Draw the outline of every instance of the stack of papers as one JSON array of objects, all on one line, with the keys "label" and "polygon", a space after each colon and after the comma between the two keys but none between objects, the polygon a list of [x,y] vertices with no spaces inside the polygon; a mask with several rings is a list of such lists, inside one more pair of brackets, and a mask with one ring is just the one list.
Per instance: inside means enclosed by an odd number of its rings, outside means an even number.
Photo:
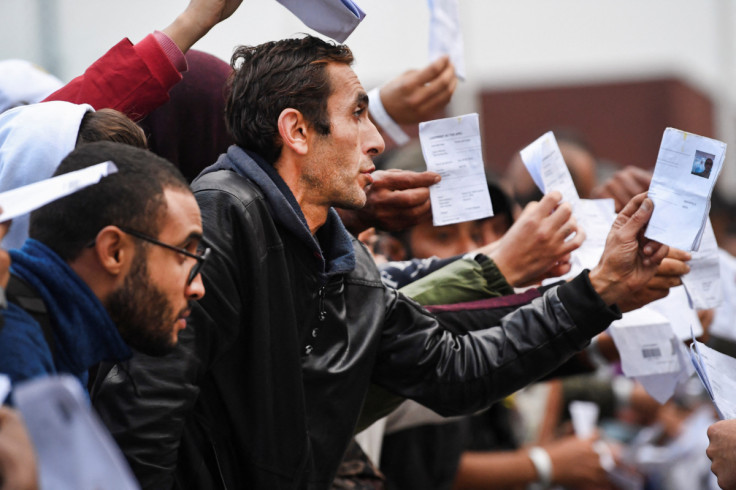
[{"label": "stack of papers", "polygon": [[438,173],[443,177],[440,182],[430,187],[430,197],[434,226],[441,226],[494,216],[487,184],[482,156],[478,113],[424,122],[419,124],[419,134],[422,151],[428,170]]},{"label": "stack of papers", "polygon": [[351,0],[276,0],[289,10],[307,26],[316,31],[341,43],[345,41],[365,17],[365,13]]},{"label": "stack of papers", "polygon": [[693,335],[690,353],[692,363],[698,376],[709,395],[721,419],[736,419],[736,359],[714,350],[697,341]]},{"label": "stack of papers", "polygon": [[726,143],[671,128],[667,128],[664,133],[648,194],[656,206],[645,233],[645,237],[682,250],[691,251],[699,249],[710,207],[710,200],[716,180],[721,170],[725,155]]}]

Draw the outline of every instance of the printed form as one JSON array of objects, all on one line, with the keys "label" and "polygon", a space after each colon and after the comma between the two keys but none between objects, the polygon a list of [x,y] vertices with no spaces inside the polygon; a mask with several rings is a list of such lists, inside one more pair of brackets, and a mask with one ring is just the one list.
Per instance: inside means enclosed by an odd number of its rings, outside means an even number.
[{"label": "printed form", "polygon": [[419,124],[419,134],[422,151],[428,170],[438,173],[443,177],[440,182],[430,187],[430,197],[434,226],[441,226],[493,216],[491,201],[487,185],[482,156],[478,114],[467,115],[424,122]]},{"label": "printed form", "polygon": [[725,155],[726,144],[720,141],[700,136],[668,127],[664,133],[648,194],[656,206],[645,233],[645,237],[673,247],[688,251],[698,250],[710,207],[710,200],[714,185],[721,170]]},{"label": "printed form", "polygon": [[521,158],[534,181],[544,195],[556,189],[562,194],[562,200],[571,203],[575,207],[580,199],[571,176],[552,131],[549,131],[530,144],[520,152]]}]

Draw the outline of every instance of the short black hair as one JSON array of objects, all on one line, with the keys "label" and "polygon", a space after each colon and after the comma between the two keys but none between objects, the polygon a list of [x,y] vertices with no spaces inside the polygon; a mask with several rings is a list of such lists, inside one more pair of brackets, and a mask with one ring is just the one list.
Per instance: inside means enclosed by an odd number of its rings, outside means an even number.
[{"label": "short black hair", "polygon": [[118,168],[117,172],[104,178],[100,182],[40,208],[31,214],[29,237],[44,243],[67,262],[75,259],[89,243],[93,242],[101,229],[109,225],[124,226],[156,237],[159,233],[160,221],[167,209],[164,194],[164,189],[171,188],[191,192],[185,179],[171,163],[146,150],[119,143],[105,141],[83,144],[73,151],[61,162],[54,176],[82,169],[106,161],[113,161]]},{"label": "short black hair", "polygon": [[228,96],[225,110],[228,127],[237,145],[244,149],[254,151],[272,165],[280,156],[282,145],[278,130],[278,119],[282,111],[287,108],[299,110],[320,135],[330,134],[330,122],[327,110],[327,99],[333,93],[326,67],[329,62],[351,65],[353,61],[353,54],[347,46],[324,41],[316,37],[307,35],[301,38],[295,38],[265,43],[257,46],[240,46],[234,52],[231,62],[234,71],[229,79]]}]

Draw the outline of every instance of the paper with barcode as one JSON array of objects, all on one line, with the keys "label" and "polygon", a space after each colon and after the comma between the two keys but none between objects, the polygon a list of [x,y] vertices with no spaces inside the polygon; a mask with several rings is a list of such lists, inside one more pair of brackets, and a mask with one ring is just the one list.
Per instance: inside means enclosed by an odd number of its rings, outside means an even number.
[{"label": "paper with barcode", "polygon": [[699,250],[692,252],[692,258],[689,262],[690,272],[682,277],[682,281],[693,308],[698,309],[709,309],[718,307],[722,301],[722,290],[720,280],[720,264],[718,247],[710,219],[708,218]]},{"label": "paper with barcode", "polygon": [[33,211],[53,201],[71,194],[83,188],[99,182],[105,176],[117,172],[117,168],[112,161],[108,161],[83,169],[71,172],[0,193],[0,206],[2,210],[0,214],[0,222],[4,222]]},{"label": "paper with barcode", "polygon": [[430,187],[430,197],[434,226],[441,226],[494,216],[487,184],[482,156],[478,114],[473,114],[424,122],[419,124],[419,134],[422,151],[428,170],[438,173],[443,177],[440,182]]},{"label": "paper with barcode", "polygon": [[694,337],[691,346],[691,359],[699,378],[710,396],[721,419],[736,419],[736,359],[715,350],[699,342]]},{"label": "paper with barcode", "polygon": [[621,320],[614,321],[608,330],[614,341],[621,358],[622,370],[626,376],[632,377],[679,372],[680,366],[676,343],[678,342],[666,317],[651,309],[642,308],[626,313]]},{"label": "paper with barcode", "polygon": [[710,207],[710,200],[715,183],[723,165],[727,145],[720,141],[671,128],[667,128],[664,133],[648,193],[648,197],[654,202],[654,211],[645,232],[645,237],[682,250],[689,251],[698,250]]},{"label": "paper with barcode", "polygon": [[544,195],[556,189],[562,194],[562,200],[571,203],[574,208],[580,198],[578,194],[568,168],[564,160],[553,132],[549,131],[520,151],[521,158],[532,178]]}]

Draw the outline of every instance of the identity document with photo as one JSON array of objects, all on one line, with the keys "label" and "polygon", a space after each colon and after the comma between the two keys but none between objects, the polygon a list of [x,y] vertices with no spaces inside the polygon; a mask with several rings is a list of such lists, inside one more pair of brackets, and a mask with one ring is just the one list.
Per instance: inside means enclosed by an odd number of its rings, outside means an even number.
[{"label": "identity document with photo", "polygon": [[726,144],[720,141],[671,128],[667,128],[664,133],[648,194],[655,204],[654,211],[645,234],[647,238],[687,251],[698,250],[710,208],[710,198],[725,157]]}]

